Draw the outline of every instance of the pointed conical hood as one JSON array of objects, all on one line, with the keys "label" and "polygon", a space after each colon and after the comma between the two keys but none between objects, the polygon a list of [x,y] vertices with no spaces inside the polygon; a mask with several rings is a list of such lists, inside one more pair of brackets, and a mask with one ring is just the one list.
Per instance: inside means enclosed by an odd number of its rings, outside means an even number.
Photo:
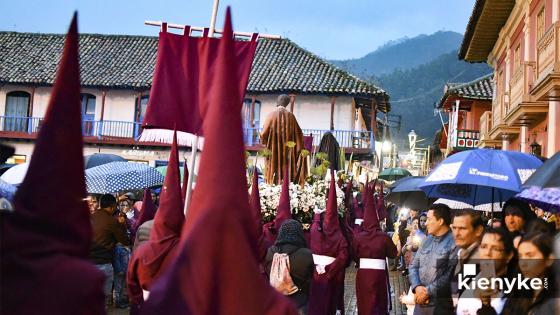
[{"label": "pointed conical hood", "polygon": [[373,195],[373,192],[368,189],[366,197],[365,195],[366,200],[364,208],[364,220],[362,224],[362,231],[369,232],[375,231],[379,229],[379,222],[377,213],[376,206]]},{"label": "pointed conical hood", "polygon": [[[226,14],[226,22],[215,61],[216,73],[208,92],[207,109],[204,119],[205,147],[202,153],[196,191],[195,189],[183,231],[177,258],[171,267],[154,286],[142,310],[144,314],[298,314],[291,302],[277,293],[260,274],[251,243],[253,234],[245,174],[244,147],[240,112],[242,101],[242,97],[237,89],[229,83],[237,80],[235,73],[237,65],[234,61],[233,40],[229,8]],[[220,198],[215,198],[216,183],[220,183]]]},{"label": "pointed conical hood", "polygon": [[135,232],[142,224],[146,222],[154,219],[156,211],[156,207],[152,197],[151,195],[151,191],[148,187],[144,192],[144,198],[143,196],[142,206],[139,217],[134,227]]},{"label": "pointed conical hood", "polygon": [[184,203],[186,199],[187,187],[188,182],[189,178],[189,173],[187,165],[187,161],[185,158],[183,166],[184,173],[183,171],[183,181],[181,194],[182,196],[183,201]]},{"label": "pointed conical hood", "polygon": [[324,222],[324,229],[329,232],[334,232],[340,230],[339,226],[338,217],[337,197],[336,192],[336,177],[333,169],[331,169],[331,178],[329,191],[328,195],[327,204]]},{"label": "pointed conical hood", "polygon": [[289,179],[289,172],[288,174],[289,167],[286,165],[284,179],[282,185],[282,189],[277,210],[277,214],[274,221],[274,225],[277,231],[279,230],[283,222],[288,219],[291,219],[292,217],[290,202],[289,187],[290,180]]},{"label": "pointed conical hood", "polygon": [[346,186],[345,191],[345,204],[348,210],[351,209],[352,205],[353,193],[352,189],[353,189],[352,181],[353,180],[349,179]]},{"label": "pointed conical hood", "polygon": [[382,182],[380,185],[380,191],[377,197],[377,204],[376,208],[378,215],[379,220],[381,221],[386,219],[387,217],[387,213],[385,205],[384,196],[384,185]]},{"label": "pointed conical hood", "polygon": [[175,133],[168,163],[164,184],[161,190],[160,199],[160,204],[154,219],[154,223],[150,232],[150,236],[149,240],[141,244],[136,250],[131,260],[131,265],[135,267],[129,269],[129,279],[136,278],[143,288],[148,288],[169,264],[172,260],[173,253],[179,241],[184,221],[184,216],[181,197],[180,176],[178,161],[178,155],[176,133]]},{"label": "pointed conical hood", "polygon": [[184,216],[182,202],[180,180],[180,175],[178,159],[177,136],[174,131],[173,142],[168,162],[167,170],[163,186],[161,190],[159,208],[154,219],[154,225],[150,233],[150,240],[160,240],[179,236],[184,222]]},{"label": "pointed conical hood", "polygon": [[254,169],[252,183],[251,187],[250,204],[250,211],[252,218],[254,233],[253,239],[255,240],[255,244],[257,252],[257,257],[259,260],[264,258],[266,251],[262,238],[262,218],[261,211],[260,196],[258,184],[258,171],[256,167]]},{"label": "pointed conical hood", "polygon": [[104,277],[89,260],[92,233],[89,210],[84,199],[86,195],[83,156],[83,146],[80,103],[80,85],[78,55],[77,15],[74,16],[64,43],[64,48],[46,113],[39,132],[27,173],[14,198],[14,212],[0,213],[0,273],[2,277],[0,291],[8,294],[2,294],[0,304],[4,314],[37,314],[47,311],[51,313],[68,313],[98,314],[103,312],[103,287]]}]

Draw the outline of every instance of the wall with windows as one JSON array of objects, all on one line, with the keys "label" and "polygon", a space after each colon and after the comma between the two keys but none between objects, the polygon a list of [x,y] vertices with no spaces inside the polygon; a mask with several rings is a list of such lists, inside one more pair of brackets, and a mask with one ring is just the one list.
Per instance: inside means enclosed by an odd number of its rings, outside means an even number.
[{"label": "wall with windows", "polygon": [[[295,99],[294,110],[294,114],[302,129],[319,129],[326,130],[330,129],[330,122],[331,100],[330,96],[317,96],[297,95]],[[346,96],[338,96],[336,100],[334,111],[334,128],[338,130],[352,130],[354,123],[354,116],[352,110],[352,97]],[[262,127],[267,116],[275,110],[278,95],[263,95],[257,96],[257,100],[261,101],[260,127]]]}]

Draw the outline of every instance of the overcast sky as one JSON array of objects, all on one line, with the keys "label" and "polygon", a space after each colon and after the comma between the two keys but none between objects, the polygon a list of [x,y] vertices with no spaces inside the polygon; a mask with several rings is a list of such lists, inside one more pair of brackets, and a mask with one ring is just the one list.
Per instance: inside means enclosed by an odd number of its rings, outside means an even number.
[{"label": "overcast sky", "polygon": [[[301,46],[324,58],[331,59],[344,59],[361,57],[390,40],[433,33],[439,30],[448,30],[464,33],[475,0],[228,0],[221,0],[218,18],[217,27],[221,28],[226,6],[232,6],[234,29],[241,31],[255,31],[287,37]],[[158,28],[143,25],[144,20],[165,20],[171,23],[186,24],[198,26],[209,26],[213,0],[162,0],[158,1],[136,0],[2,0],[0,7],[0,31],[64,33],[68,25],[73,11],[78,9],[79,17],[79,31],[85,33],[157,35]]]}]

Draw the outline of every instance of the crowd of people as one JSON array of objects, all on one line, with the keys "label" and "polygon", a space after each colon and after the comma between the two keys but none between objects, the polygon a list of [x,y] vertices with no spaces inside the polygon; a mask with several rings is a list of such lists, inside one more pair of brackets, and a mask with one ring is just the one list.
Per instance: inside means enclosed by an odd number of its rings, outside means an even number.
[{"label": "crowd of people", "polygon": [[[511,199],[503,205],[503,211],[494,213],[495,218],[487,218],[490,214],[470,209],[454,210],[443,204],[435,204],[429,207],[427,212],[421,212],[413,209],[401,217],[396,216],[394,240],[399,248],[399,254],[401,265],[397,267],[409,276],[410,292],[401,296],[401,302],[407,305],[410,314],[556,314],[558,309],[555,284],[555,270],[554,241],[560,227],[557,215],[545,212],[517,199]],[[466,264],[478,265],[476,272],[468,274],[477,278],[521,279],[540,279],[548,284],[544,289],[524,288],[509,290],[503,286],[485,290],[461,287],[459,283],[467,273],[464,269]]]},{"label": "crowd of people", "polygon": [[[265,278],[271,279],[271,273],[278,272],[276,254],[286,254],[289,261],[287,270],[292,281],[286,294],[303,314],[334,314],[344,310],[344,283],[345,269],[350,266],[358,268],[356,280],[357,305],[360,314],[388,314],[391,290],[388,279],[388,268],[397,269],[410,279],[410,291],[400,296],[400,301],[407,306],[410,314],[518,314],[522,311],[528,314],[553,314],[555,309],[554,238],[560,224],[555,215],[513,198],[503,205],[503,211],[491,214],[471,209],[454,210],[443,204],[433,204],[425,212],[415,209],[401,209],[390,202],[386,209],[381,186],[371,183],[361,187],[359,194],[352,194],[352,185],[345,187],[351,191],[346,194],[349,210],[342,216],[338,215],[336,204],[329,204],[324,212],[316,213],[310,231],[304,231],[300,222],[292,219],[288,207],[280,204],[276,220],[261,227],[259,236],[261,269]],[[146,190],[143,202],[137,193],[94,195],[88,197],[94,236],[90,256],[93,262],[106,276],[105,291],[107,303],[120,308],[135,307],[142,303],[144,298],[126,290],[126,275],[132,253],[141,243],[150,239],[150,231],[153,227],[158,195]],[[541,291],[527,290],[470,290],[458,287],[459,275],[463,274],[465,264],[478,264],[477,274],[489,271],[492,277],[513,279],[517,277],[547,279],[547,288]],[[140,283],[141,290],[145,295],[149,289]],[[289,202],[289,194],[282,197]]]}]

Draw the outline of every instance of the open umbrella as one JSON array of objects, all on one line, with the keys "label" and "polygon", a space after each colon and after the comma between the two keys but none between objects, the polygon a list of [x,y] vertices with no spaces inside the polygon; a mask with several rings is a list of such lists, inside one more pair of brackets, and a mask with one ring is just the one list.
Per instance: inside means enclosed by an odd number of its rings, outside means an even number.
[{"label": "open umbrella", "polygon": [[470,205],[476,205],[499,202],[504,202],[519,192],[522,184],[542,163],[539,159],[532,155],[511,151],[506,151],[487,149],[475,149],[461,152],[453,155],[441,162],[426,178],[420,187],[428,197],[449,199],[466,203]]},{"label": "open umbrella", "polygon": [[128,162],[112,162],[95,167],[86,170],[86,182],[87,192],[99,194],[110,193],[129,190],[142,189],[150,187],[163,185],[164,176],[153,167],[145,164]]},{"label": "open umbrella", "polygon": [[531,176],[522,186],[523,190],[515,197],[529,202],[545,210],[553,212],[560,212],[560,152],[558,152],[549,159],[538,169]]},{"label": "open umbrella", "polygon": [[3,180],[0,179],[0,210],[13,210],[12,202],[16,191],[16,186],[13,185],[8,183]]},{"label": "open umbrella", "polygon": [[[167,170],[168,166],[166,165],[164,166],[160,166],[156,167],[156,170],[159,172],[165,177]],[[180,167],[180,179],[181,183],[182,183],[184,175],[184,168],[182,167]]]},{"label": "open umbrella", "polygon": [[1,179],[10,184],[14,185],[18,185],[22,183],[25,176],[27,172],[27,169],[29,164],[27,163],[22,163],[14,166],[5,171],[0,178]]},{"label": "open umbrella", "polygon": [[462,202],[452,200],[443,198],[435,200],[434,204],[444,204],[448,206],[452,209],[460,210],[461,209],[473,209],[479,211],[491,212],[494,211],[501,211],[503,204],[497,202],[493,204],[491,203],[482,204],[478,205],[474,205]]},{"label": "open umbrella", "polygon": [[383,179],[389,181],[395,181],[405,177],[412,176],[412,174],[407,170],[403,168],[387,168],[389,169],[385,169],[379,173],[378,178]]},{"label": "open umbrella", "polygon": [[128,161],[121,156],[113,154],[97,153],[85,156],[84,157],[85,169],[87,169],[105,164],[112,162],[118,162],[116,161],[124,162]]},{"label": "open umbrella", "polygon": [[419,184],[423,182],[425,177],[421,176],[410,176],[398,180],[389,186],[390,192],[386,199],[399,205],[399,206],[413,209],[424,210],[428,208],[429,201],[424,192],[419,188]]}]

